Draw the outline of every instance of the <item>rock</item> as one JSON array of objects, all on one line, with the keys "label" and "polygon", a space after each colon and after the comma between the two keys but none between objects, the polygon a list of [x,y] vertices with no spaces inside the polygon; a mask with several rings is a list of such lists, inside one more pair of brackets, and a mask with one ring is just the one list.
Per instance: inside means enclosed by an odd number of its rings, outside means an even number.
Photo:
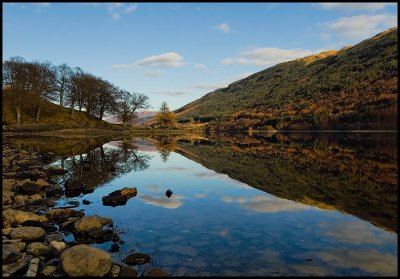
[{"label": "rock", "polygon": [[57,267],[56,266],[48,265],[47,267],[46,265],[40,273],[40,275],[44,276],[45,277],[52,277],[52,276],[55,272],[57,269]]},{"label": "rock", "polygon": [[172,195],[173,193],[169,188],[166,192],[166,195],[169,199]]},{"label": "rock", "polygon": [[46,231],[47,232],[54,232],[58,230],[54,225],[43,223],[36,221],[29,220],[19,224],[22,226],[27,226],[40,227]]},{"label": "rock", "polygon": [[12,230],[12,228],[5,228],[7,229],[2,229],[2,235],[5,236],[9,236]]},{"label": "rock", "polygon": [[128,200],[128,197],[126,196],[121,195],[119,196],[106,196],[102,198],[102,202],[104,206],[113,206],[113,207],[121,205],[125,205]]},{"label": "rock", "polygon": [[74,227],[77,232],[85,233],[88,232],[98,229],[112,222],[112,219],[108,218],[104,218],[96,216],[87,216],[83,217],[74,223]]},{"label": "rock", "polygon": [[130,187],[125,187],[125,188],[111,192],[108,196],[120,196],[120,195],[129,197],[133,197],[137,195],[137,189],[136,187],[128,188]]},{"label": "rock", "polygon": [[3,249],[6,248],[14,252],[20,252],[26,247],[26,243],[21,241],[22,240],[19,239],[15,240],[6,240],[2,242],[2,245]]},{"label": "rock", "polygon": [[116,265],[112,265],[112,267],[110,271],[110,276],[113,277],[118,277],[120,273],[121,269],[120,266]]},{"label": "rock", "polygon": [[22,257],[16,261],[12,263],[3,265],[2,268],[2,276],[4,277],[8,277],[12,275],[22,269],[29,265],[30,261],[32,258],[32,256],[30,256],[22,255]]},{"label": "rock", "polygon": [[30,261],[27,272],[26,271],[25,277],[36,277],[37,275],[39,264],[40,260],[37,258],[35,258]]},{"label": "rock", "polygon": [[102,243],[113,240],[114,234],[113,230],[109,229],[106,230],[97,230],[89,232],[87,236],[88,236],[89,240],[91,240],[91,242],[100,243]]},{"label": "rock", "polygon": [[29,172],[29,176],[30,180],[35,181],[36,181],[41,178],[41,179],[46,180],[49,178],[47,176],[44,172],[37,169],[34,169]]},{"label": "rock", "polygon": [[47,187],[51,185],[42,179],[38,179],[36,182],[28,180],[25,181],[19,188],[19,190],[23,193],[31,195],[34,194],[39,193],[45,190],[46,186]]},{"label": "rock", "polygon": [[154,267],[145,270],[142,275],[144,277],[168,277],[169,275],[170,274],[166,271],[160,268],[154,268]]},{"label": "rock", "polygon": [[46,233],[42,228],[38,227],[27,226],[25,227],[19,227],[15,228],[12,230],[10,235],[12,239],[19,239],[27,241],[32,241],[39,240],[43,239]]},{"label": "rock", "polygon": [[2,263],[5,264],[11,263],[16,261],[22,257],[22,254],[19,252],[21,251],[16,251],[16,250],[12,248],[12,246],[7,245],[3,245],[2,250]]},{"label": "rock", "polygon": [[68,218],[68,220],[61,224],[60,227],[60,228],[64,230],[65,229],[76,222],[76,221],[80,219],[82,217],[70,217],[72,218]]},{"label": "rock", "polygon": [[66,170],[59,166],[49,166],[47,169],[48,173],[51,175],[61,175],[69,172],[67,171],[69,170]]},{"label": "rock", "polygon": [[37,242],[33,242],[26,247],[28,253],[32,255],[37,257],[40,256],[51,256],[52,254],[52,249],[48,246],[44,245],[43,243]]},{"label": "rock", "polygon": [[59,254],[64,250],[65,250],[67,246],[65,242],[61,242],[54,240],[49,243],[49,247],[56,253],[54,254]]},{"label": "rock", "polygon": [[134,253],[127,256],[124,261],[126,264],[137,265],[142,265],[150,261],[151,259],[151,257],[146,254],[138,253]]},{"label": "rock", "polygon": [[90,205],[88,204],[93,203],[89,201],[84,199],[82,202],[82,204],[86,205]]},{"label": "rock", "polygon": [[86,187],[87,186],[83,183],[77,180],[67,180],[64,185],[66,189],[71,190],[77,189],[84,190]]},{"label": "rock", "polygon": [[3,191],[2,196],[2,204],[5,205],[11,205],[13,202],[13,198],[15,195],[15,193],[11,191]]},{"label": "rock", "polygon": [[46,215],[47,218],[52,221],[61,222],[65,221],[67,218],[72,217],[81,217],[85,214],[81,211],[78,211],[70,209],[50,209],[52,210],[48,210],[45,215]]},{"label": "rock", "polygon": [[28,220],[41,222],[45,223],[49,221],[46,217],[37,215],[33,213],[10,209],[5,209],[7,210],[4,210],[2,215],[3,219],[3,227],[6,228],[12,226],[18,225]]},{"label": "rock", "polygon": [[62,196],[64,193],[64,189],[60,186],[56,185],[52,185],[47,188],[46,189],[46,195],[47,197],[58,196]]},{"label": "rock", "polygon": [[55,159],[55,157],[54,153],[50,152],[45,153],[41,154],[41,157],[44,162],[49,163]]},{"label": "rock", "polygon": [[120,250],[120,246],[116,243],[113,243],[110,248],[111,253],[112,252],[116,252]]},{"label": "rock", "polygon": [[62,252],[60,257],[61,263],[61,268],[66,272],[68,276],[74,277],[81,276],[93,276],[102,277],[108,274],[110,270],[112,262],[110,255],[102,250],[85,245],[77,245]]},{"label": "rock", "polygon": [[46,236],[46,242],[50,243],[52,241],[57,241],[61,242],[65,239],[64,238],[63,234],[59,233],[54,233],[56,234],[50,234]]},{"label": "rock", "polygon": [[80,202],[78,201],[70,201],[66,203],[69,204],[73,206],[77,206],[75,207],[79,206]]},{"label": "rock", "polygon": [[19,195],[15,196],[14,201],[15,199],[15,204],[32,204],[42,200],[42,196],[39,194],[36,194],[32,195]]},{"label": "rock", "polygon": [[124,266],[121,270],[120,275],[120,277],[137,277],[137,271],[133,268],[128,266]]}]

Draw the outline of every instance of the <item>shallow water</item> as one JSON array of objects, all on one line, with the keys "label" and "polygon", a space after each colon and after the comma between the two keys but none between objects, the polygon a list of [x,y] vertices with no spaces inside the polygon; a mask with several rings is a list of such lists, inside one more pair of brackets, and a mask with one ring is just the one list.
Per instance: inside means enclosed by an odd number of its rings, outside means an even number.
[{"label": "shallow water", "polygon": [[[129,252],[135,251],[152,255],[152,262],[138,267],[139,271],[149,266],[160,266],[174,275],[278,276],[299,275],[346,275],[351,276],[374,275],[397,275],[397,133],[289,133],[283,134],[196,136],[170,136],[154,138],[134,138],[95,144],[80,154],[63,152],[64,158],[53,163],[69,169],[70,173],[58,180],[61,186],[66,179],[76,179],[93,186],[93,192],[73,194],[59,200],[59,206],[71,201],[90,200],[90,205],[81,205],[76,209],[84,209],[86,215],[96,215],[112,218],[124,244],[119,252],[112,254],[114,262],[121,262]],[[101,197],[124,187],[136,187],[138,194],[122,206],[103,206]],[[112,241],[93,245],[108,250]],[[164,194],[169,188],[173,193],[170,199]],[[88,162],[91,167],[83,169],[82,161]],[[70,235],[66,238],[72,240],[74,236]],[[39,149],[46,149],[36,143]]]}]

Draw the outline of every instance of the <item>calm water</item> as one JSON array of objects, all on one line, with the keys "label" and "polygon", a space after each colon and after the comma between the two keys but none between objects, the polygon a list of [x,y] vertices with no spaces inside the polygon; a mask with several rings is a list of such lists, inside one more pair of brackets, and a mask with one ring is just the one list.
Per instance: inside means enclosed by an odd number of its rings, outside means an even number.
[{"label": "calm water", "polygon": [[[121,262],[130,251],[137,251],[151,255],[154,261],[139,268],[141,270],[153,265],[163,267],[174,275],[278,276],[299,275],[397,275],[397,133],[288,133],[284,134],[192,136],[176,136],[145,138],[88,140],[79,142],[32,139],[29,143],[17,141],[20,145],[33,145],[44,151],[52,151],[62,155],[54,164],[63,166],[71,172],[58,180],[60,184],[69,179],[82,181],[94,188],[92,193],[73,193],[59,201],[60,205],[85,199],[94,202],[89,205],[81,205],[76,209],[84,209],[87,215],[97,215],[111,218],[125,243],[119,252],[112,254],[115,262]],[[101,197],[124,187],[137,187],[138,194],[123,206],[103,206]],[[112,241],[93,245],[108,250]],[[168,188],[174,193],[169,199],[165,194]],[[92,167],[84,169],[85,163]]]}]

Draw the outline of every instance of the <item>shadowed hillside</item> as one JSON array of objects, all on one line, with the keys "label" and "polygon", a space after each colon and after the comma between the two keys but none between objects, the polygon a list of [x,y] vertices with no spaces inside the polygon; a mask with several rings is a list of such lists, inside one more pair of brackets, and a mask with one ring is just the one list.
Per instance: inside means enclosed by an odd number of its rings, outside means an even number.
[{"label": "shadowed hillside", "polygon": [[397,129],[397,26],[351,47],[345,47],[338,51],[329,51],[276,65],[233,83],[225,88],[221,88],[207,94],[201,98],[175,111],[178,121],[182,123],[209,123],[209,129],[230,129],[234,130],[263,129]]}]

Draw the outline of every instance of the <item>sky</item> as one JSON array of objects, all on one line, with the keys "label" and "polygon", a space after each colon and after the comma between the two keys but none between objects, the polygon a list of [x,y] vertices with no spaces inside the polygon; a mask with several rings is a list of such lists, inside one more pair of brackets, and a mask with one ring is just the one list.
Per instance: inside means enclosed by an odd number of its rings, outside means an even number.
[{"label": "sky", "polygon": [[3,3],[3,61],[18,55],[29,61],[49,61],[56,65],[66,63],[72,67],[79,67],[88,72],[105,79],[125,90],[148,95],[153,110],[158,110],[163,100],[174,110],[201,97],[207,93],[281,62],[292,60],[323,51],[356,44],[380,32],[397,25],[397,3],[171,3],[7,3]]}]

